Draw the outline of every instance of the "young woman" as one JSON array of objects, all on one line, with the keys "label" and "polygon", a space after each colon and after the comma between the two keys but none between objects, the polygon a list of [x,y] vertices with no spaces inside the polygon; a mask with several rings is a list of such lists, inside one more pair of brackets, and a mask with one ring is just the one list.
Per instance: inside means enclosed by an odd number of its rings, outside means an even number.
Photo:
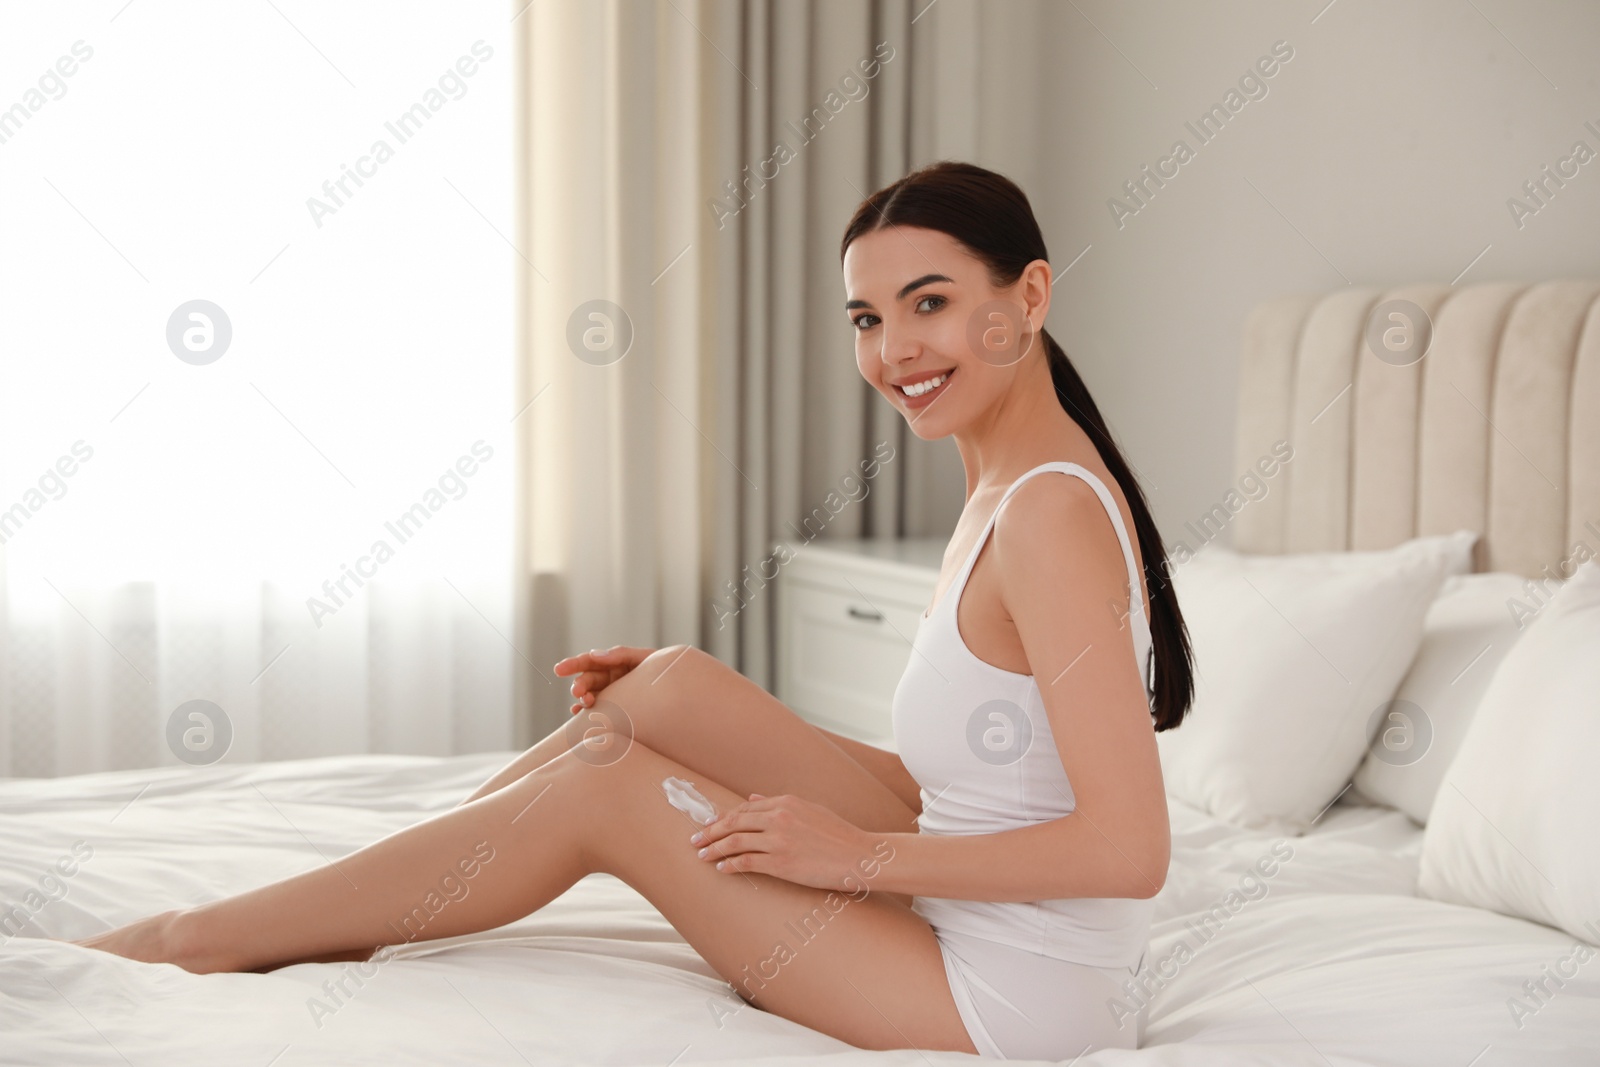
[{"label": "young woman", "polygon": [[[898,755],[814,728],[741,674],[691,646],[599,650],[560,661],[555,672],[572,677],[575,719],[519,756],[458,806],[321,867],[226,899],[150,917],[80,944],[200,973],[268,969],[296,962],[368,959],[379,946],[467,934],[511,922],[548,903],[590,872],[612,873],[644,895],[747,1002],[861,1047],[963,1050],[995,1056],[1068,1059],[1092,1047],[1136,1047],[1139,1033],[1123,989],[1146,949],[1151,908],[1169,865],[1170,835],[1154,732],[1179,725],[1192,697],[1189,646],[1158,535],[1136,481],[1064,351],[1043,330],[1053,285],[1044,242],[1024,193],[1004,177],[967,164],[943,163],[917,171],[871,196],[853,216],[840,249],[859,372],[926,439],[954,436],[966,469],[966,503],[892,707]],[[434,915],[418,909],[441,879],[471,862],[471,891]]]}]

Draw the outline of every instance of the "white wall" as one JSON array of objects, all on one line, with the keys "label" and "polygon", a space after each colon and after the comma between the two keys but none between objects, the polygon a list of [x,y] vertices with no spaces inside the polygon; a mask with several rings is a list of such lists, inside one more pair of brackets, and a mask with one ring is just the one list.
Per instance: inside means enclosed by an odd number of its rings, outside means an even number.
[{"label": "white wall", "polygon": [[[939,0],[916,24],[921,34],[958,39],[977,27],[978,102],[966,134],[924,136],[920,162],[942,155],[933,145],[976,144],[972,159],[1016,178],[1030,194],[1058,269],[1090,249],[1058,282],[1049,328],[1068,350],[1145,482],[1145,490],[1168,543],[1235,483],[1233,447],[1237,354],[1243,319],[1255,304],[1279,294],[1361,285],[1600,276],[1600,157],[1586,165],[1518,228],[1506,201],[1581,141],[1600,154],[1600,4],[1561,0],[1310,0],[1289,4],[1252,0],[1129,2],[1106,0]],[[1294,53],[1211,142],[1203,144],[1186,128],[1280,40]],[[1106,203],[1182,137],[1195,155],[1119,229]]]}]

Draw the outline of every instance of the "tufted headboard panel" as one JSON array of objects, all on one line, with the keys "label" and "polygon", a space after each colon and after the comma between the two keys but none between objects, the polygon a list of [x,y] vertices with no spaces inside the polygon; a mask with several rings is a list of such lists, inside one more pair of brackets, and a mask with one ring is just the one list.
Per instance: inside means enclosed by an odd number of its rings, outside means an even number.
[{"label": "tufted headboard panel", "polygon": [[1294,453],[1265,496],[1242,509],[1233,520],[1233,547],[1242,552],[1279,553],[1386,548],[1413,536],[1449,533],[1464,527],[1481,532],[1474,569],[1566,577],[1583,556],[1600,550],[1600,280],[1559,280],[1534,284],[1498,281],[1461,288],[1423,284],[1387,290],[1364,287],[1274,299],[1255,308],[1244,323],[1235,454],[1238,471],[1249,471],[1283,439]]}]

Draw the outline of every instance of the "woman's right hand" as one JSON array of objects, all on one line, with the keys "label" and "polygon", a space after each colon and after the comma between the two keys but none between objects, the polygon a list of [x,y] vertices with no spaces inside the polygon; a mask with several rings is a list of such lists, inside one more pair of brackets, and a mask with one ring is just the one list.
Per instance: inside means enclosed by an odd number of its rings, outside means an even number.
[{"label": "woman's right hand", "polygon": [[570,709],[574,714],[595,704],[599,692],[638,666],[655,649],[626,646],[614,646],[605,650],[595,650],[562,659],[555,664],[554,671],[557,676],[577,675],[570,687],[575,702]]}]

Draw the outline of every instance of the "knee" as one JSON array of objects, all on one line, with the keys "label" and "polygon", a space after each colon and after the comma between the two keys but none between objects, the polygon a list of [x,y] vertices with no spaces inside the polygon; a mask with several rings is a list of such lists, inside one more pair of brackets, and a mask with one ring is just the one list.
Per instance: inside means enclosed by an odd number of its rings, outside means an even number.
[{"label": "knee", "polygon": [[631,688],[635,694],[644,694],[647,701],[653,698],[670,698],[696,686],[704,677],[707,671],[722,665],[704,650],[688,644],[676,644],[655,650],[641,662],[639,666],[621,681],[632,681]]},{"label": "knee", "polygon": [[601,728],[633,733],[646,740],[662,738],[683,715],[693,713],[700,705],[695,695],[705,693],[715,671],[730,669],[708,653],[689,644],[678,644],[655,650],[633,670],[603,691],[595,706],[585,718]]},{"label": "knee", "polygon": [[718,660],[692,645],[671,645],[655,650],[635,667],[603,690],[589,713],[580,717],[601,728],[636,733],[646,739],[659,739],[683,713],[696,707],[692,694],[705,690],[706,670]]},{"label": "knee", "polygon": [[695,646],[685,643],[679,643],[654,650],[641,664],[641,668],[647,669],[653,680],[678,668],[686,666],[692,670],[699,665],[700,661],[710,656]]}]

